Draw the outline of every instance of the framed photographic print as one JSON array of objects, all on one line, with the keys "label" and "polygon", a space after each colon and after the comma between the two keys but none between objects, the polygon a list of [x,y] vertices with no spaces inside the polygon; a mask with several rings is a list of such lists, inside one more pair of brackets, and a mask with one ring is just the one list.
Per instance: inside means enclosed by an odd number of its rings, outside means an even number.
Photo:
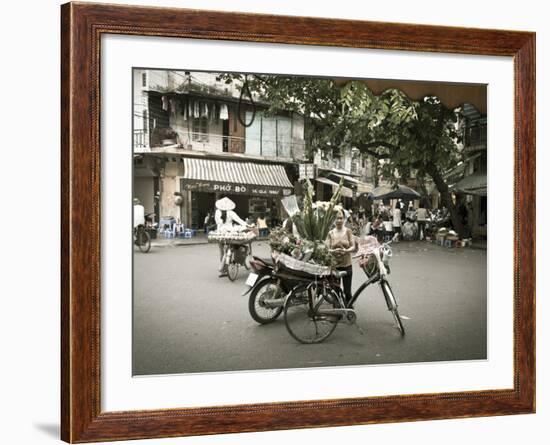
[{"label": "framed photographic print", "polygon": [[70,443],[527,413],[535,411],[535,38],[534,33],[125,6],[69,3],[62,6],[62,437]]}]

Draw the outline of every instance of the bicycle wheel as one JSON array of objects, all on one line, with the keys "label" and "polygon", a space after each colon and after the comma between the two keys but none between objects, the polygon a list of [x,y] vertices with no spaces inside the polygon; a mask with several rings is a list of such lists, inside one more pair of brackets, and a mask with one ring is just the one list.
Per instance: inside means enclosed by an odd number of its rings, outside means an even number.
[{"label": "bicycle wheel", "polygon": [[144,230],[139,230],[137,234],[137,242],[139,250],[143,253],[145,253],[149,252],[151,246],[151,242],[149,233]]},{"label": "bicycle wheel", "polygon": [[230,281],[235,281],[237,277],[239,265],[232,260],[228,265],[227,267],[227,271],[228,277]]},{"label": "bicycle wheel", "polygon": [[283,308],[282,304],[278,306],[274,307],[266,305],[265,300],[275,300],[284,297],[283,291],[277,283],[278,282],[267,279],[256,288],[252,292],[249,298],[249,310],[250,314],[255,321],[260,324],[266,324],[274,321],[282,312]]},{"label": "bicycle wheel", "polygon": [[327,314],[322,311],[339,307],[336,297],[330,299],[321,297],[318,299],[316,295],[310,296],[306,290],[291,293],[284,303],[284,317],[287,330],[291,336],[299,342],[309,344],[322,342],[331,335],[337,325],[340,317],[336,314]]},{"label": "bicycle wheel", "polygon": [[385,297],[388,308],[391,311],[398,329],[400,330],[401,336],[405,336],[405,330],[401,319],[398,310],[398,306],[395,297],[391,288],[388,282],[383,279],[380,284]]}]

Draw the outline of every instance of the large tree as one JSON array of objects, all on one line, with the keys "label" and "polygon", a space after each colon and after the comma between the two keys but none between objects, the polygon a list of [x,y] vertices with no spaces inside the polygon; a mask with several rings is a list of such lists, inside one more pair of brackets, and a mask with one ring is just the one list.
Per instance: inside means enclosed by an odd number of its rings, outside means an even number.
[{"label": "large tree", "polygon": [[[307,121],[305,138],[307,147],[313,150],[327,150],[356,148],[372,157],[380,175],[387,180],[396,183],[402,178],[409,178],[413,170],[420,184],[424,184],[427,178],[431,178],[440,194],[443,204],[449,209],[454,229],[463,237],[467,235],[456,205],[453,201],[445,173],[456,167],[463,157],[463,152],[459,149],[460,135],[456,128],[460,111],[447,109],[437,97],[427,97],[421,101],[412,101],[399,90],[390,89],[377,96],[372,93],[362,81],[351,81],[338,86],[332,79],[316,79],[307,77],[264,75],[266,76],[247,76],[243,94],[252,95],[269,105],[268,113],[291,111],[301,113]],[[245,78],[241,76],[225,76],[229,83],[237,78],[242,86]]]}]

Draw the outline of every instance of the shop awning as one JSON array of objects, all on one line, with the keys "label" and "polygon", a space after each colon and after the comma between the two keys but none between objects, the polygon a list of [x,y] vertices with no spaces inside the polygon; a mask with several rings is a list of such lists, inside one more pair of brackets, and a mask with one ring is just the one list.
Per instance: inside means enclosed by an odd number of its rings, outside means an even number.
[{"label": "shop awning", "polygon": [[339,173],[331,172],[330,174],[338,178],[338,182],[341,178],[342,179],[350,185],[355,189],[358,195],[370,193],[375,187],[371,184],[363,182],[353,177]]},{"label": "shop awning", "polygon": [[316,180],[324,184],[331,185],[337,187],[339,184],[327,178],[323,177],[317,177]]},{"label": "shop awning", "polygon": [[487,178],[486,174],[480,173],[474,173],[474,174],[466,176],[452,186],[452,189],[457,192],[461,192],[467,194],[483,196],[487,196]]},{"label": "shop awning", "polygon": [[[339,184],[327,178],[323,177],[317,177],[316,180],[324,184],[331,185],[333,188],[333,193],[339,185]],[[341,195],[345,197],[352,198],[353,196],[353,192],[350,188],[343,186],[341,191]]]},{"label": "shop awning", "polygon": [[249,162],[188,158],[184,158],[184,174],[182,178],[182,189],[187,190],[205,192],[213,192],[225,194],[242,194],[260,196],[287,196],[293,192],[293,186],[286,173],[283,165],[275,164],[264,164]]}]

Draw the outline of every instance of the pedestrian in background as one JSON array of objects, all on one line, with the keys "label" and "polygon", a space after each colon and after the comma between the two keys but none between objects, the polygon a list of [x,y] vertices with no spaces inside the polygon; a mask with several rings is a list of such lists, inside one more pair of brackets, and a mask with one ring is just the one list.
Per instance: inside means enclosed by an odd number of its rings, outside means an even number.
[{"label": "pedestrian in background", "polygon": [[268,228],[266,220],[265,215],[261,214],[257,219],[256,223],[259,230],[259,236],[262,237],[266,237],[268,234]]},{"label": "pedestrian in background", "polygon": [[392,241],[398,242],[399,241],[399,237],[401,230],[401,213],[400,202],[397,202],[394,209],[393,210],[393,222],[392,220],[394,235]]},{"label": "pedestrian in background", "polygon": [[209,227],[212,222],[212,214],[210,210],[206,215],[204,221],[204,228],[205,234],[208,234],[209,230]]},{"label": "pedestrian in background", "polygon": [[420,240],[424,239],[425,235],[425,231],[427,216],[427,209],[423,207],[421,203],[421,208],[420,206],[417,210],[416,217],[418,225],[418,239]]}]

